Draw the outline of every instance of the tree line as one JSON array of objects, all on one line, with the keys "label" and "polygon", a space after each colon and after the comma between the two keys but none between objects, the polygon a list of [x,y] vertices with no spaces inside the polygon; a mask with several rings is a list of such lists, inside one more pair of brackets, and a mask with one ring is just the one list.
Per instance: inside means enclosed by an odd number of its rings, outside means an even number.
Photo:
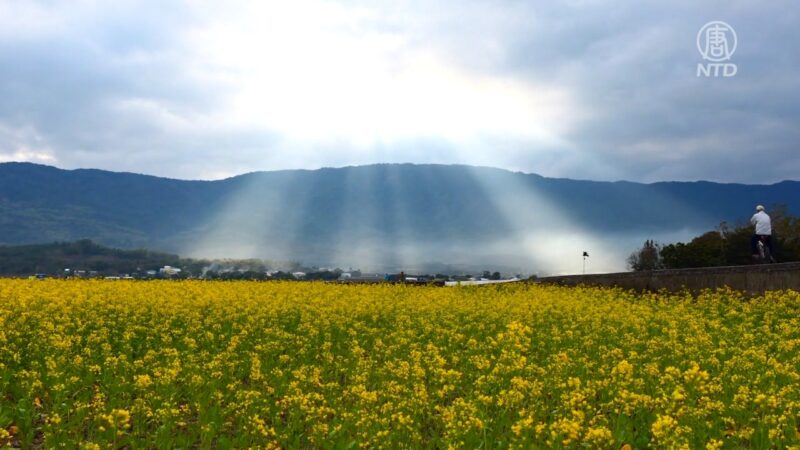
[{"label": "tree line", "polygon": [[[70,269],[70,276],[80,272],[92,273],[96,276],[115,276],[124,274],[136,277],[147,277],[149,272],[157,271],[164,266],[180,268],[181,272],[168,277],[173,278],[182,278],[208,275],[208,278],[237,279],[249,277],[266,277],[265,273],[269,267],[278,266],[275,262],[256,259],[247,259],[235,260],[231,259],[215,260],[184,258],[173,254],[143,249],[125,250],[106,247],[87,239],[70,242],[56,242],[44,244],[14,245],[0,245],[0,276],[27,276],[35,274],[45,274],[49,276],[66,276],[65,269]],[[301,269],[300,263],[283,263],[285,272],[278,272],[276,276],[288,279],[292,277],[291,272]],[[323,272],[320,277],[333,276]]]},{"label": "tree line", "polygon": [[[753,227],[748,221],[733,225],[723,222],[716,228],[699,236],[686,243],[681,242],[664,245],[648,239],[642,247],[631,254],[627,261],[629,269],[635,271],[740,265],[753,264],[753,259],[751,253],[750,240],[753,233]],[[790,215],[785,207],[778,207],[768,212],[772,222],[772,238],[775,251],[774,255],[778,262],[800,261],[800,217]]]}]

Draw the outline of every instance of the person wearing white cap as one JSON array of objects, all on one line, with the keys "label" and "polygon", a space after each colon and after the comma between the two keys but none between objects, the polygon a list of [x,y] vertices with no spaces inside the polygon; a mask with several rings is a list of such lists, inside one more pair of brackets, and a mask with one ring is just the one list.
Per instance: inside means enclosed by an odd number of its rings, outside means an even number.
[{"label": "person wearing white cap", "polygon": [[756,208],[756,213],[751,217],[750,222],[756,228],[751,239],[751,250],[754,257],[758,257],[757,243],[760,239],[766,244],[774,258],[774,251],[771,237],[772,233],[771,222],[770,216],[765,211],[765,207],[759,204]]}]

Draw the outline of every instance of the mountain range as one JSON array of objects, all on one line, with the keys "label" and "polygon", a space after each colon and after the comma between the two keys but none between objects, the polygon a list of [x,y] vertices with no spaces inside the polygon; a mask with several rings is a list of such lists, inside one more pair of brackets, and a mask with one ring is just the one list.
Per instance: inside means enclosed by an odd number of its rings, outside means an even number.
[{"label": "mountain range", "polygon": [[553,178],[492,168],[455,165],[384,164],[354,167],[256,172],[216,181],[192,181],[89,169],[67,170],[28,163],[1,163],[0,168],[0,244],[23,244],[86,239],[121,248],[148,248],[201,257],[253,257],[323,264],[357,265],[390,268],[439,263],[490,265],[556,272],[575,270],[574,252],[588,250],[597,254],[595,269],[610,270],[624,265],[624,257],[640,239],[680,239],[716,227],[721,221],[738,222],[748,219],[756,204],[785,206],[791,213],[800,213],[800,181],[787,181],[766,185],[727,184],[708,182],[604,182]]}]

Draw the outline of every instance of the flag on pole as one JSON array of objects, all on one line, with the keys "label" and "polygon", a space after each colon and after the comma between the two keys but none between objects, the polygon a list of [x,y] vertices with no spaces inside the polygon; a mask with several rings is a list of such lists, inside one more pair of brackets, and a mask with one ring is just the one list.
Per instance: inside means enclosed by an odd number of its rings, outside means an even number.
[{"label": "flag on pole", "polygon": [[588,252],[584,251],[583,254],[584,259],[585,257],[589,257],[589,256]]}]

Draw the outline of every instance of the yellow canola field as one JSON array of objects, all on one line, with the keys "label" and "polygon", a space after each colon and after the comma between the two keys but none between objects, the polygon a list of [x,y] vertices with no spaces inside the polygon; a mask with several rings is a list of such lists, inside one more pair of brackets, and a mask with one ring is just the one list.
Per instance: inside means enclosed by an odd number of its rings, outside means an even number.
[{"label": "yellow canola field", "polygon": [[400,285],[332,285],[323,283],[59,281],[1,280],[0,285],[0,446],[31,448],[432,448],[797,448],[800,403],[800,293],[772,293],[750,300],[730,290],[700,295],[636,294],[614,289],[546,287],[526,284],[464,288],[409,287]]}]

